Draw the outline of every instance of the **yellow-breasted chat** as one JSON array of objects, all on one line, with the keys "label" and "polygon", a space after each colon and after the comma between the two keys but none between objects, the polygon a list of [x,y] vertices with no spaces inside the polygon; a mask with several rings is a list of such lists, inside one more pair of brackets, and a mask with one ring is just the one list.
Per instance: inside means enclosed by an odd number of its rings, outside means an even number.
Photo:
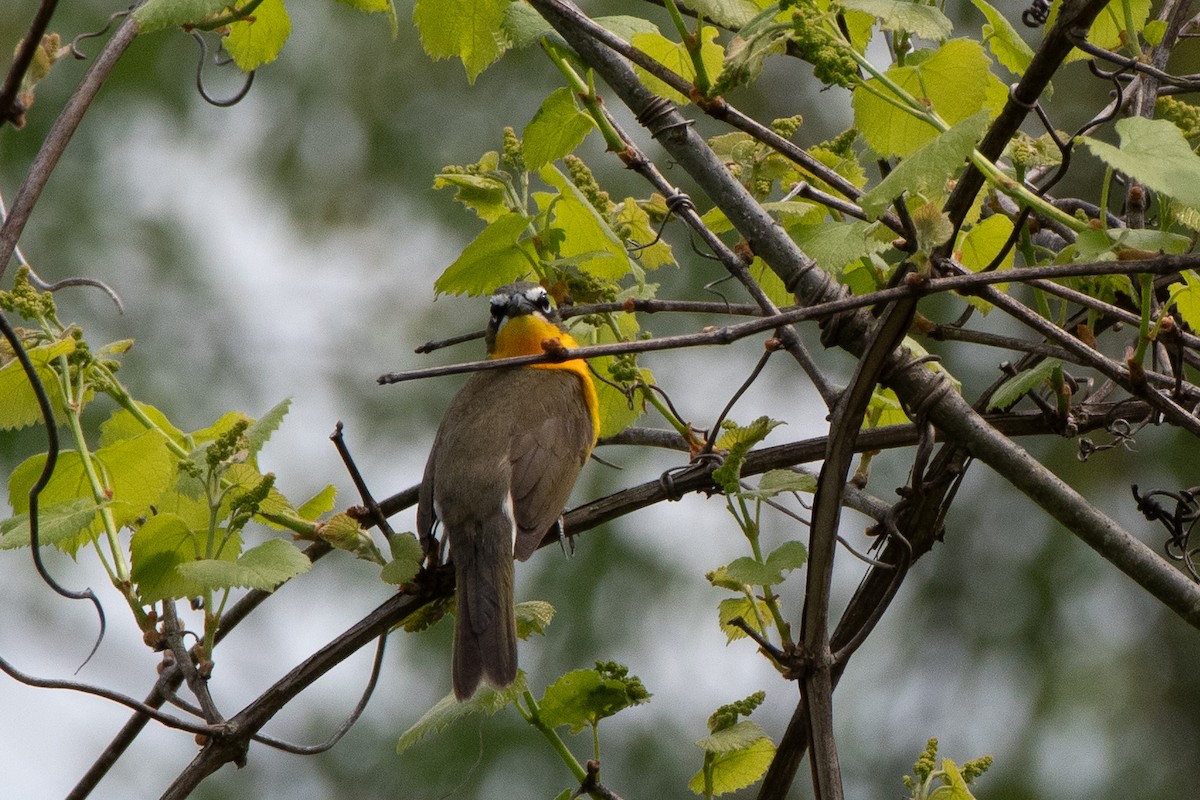
[{"label": "yellow-breasted chat", "polygon": [[[471,697],[482,680],[501,689],[516,678],[517,661],[513,587],[513,559],[527,560],[547,533],[558,526],[571,490],[594,445],[598,430],[598,400],[586,362],[575,360],[487,370],[474,373],[451,402],[438,429],[421,485],[417,517],[418,530],[425,541],[439,525],[448,543],[456,578],[456,616],[452,676],[453,691],[459,700]],[[517,282],[497,289],[490,299],[491,314],[486,337],[489,359],[544,353],[544,342],[557,339],[565,348],[578,345],[561,326],[546,289],[533,282]]]}]

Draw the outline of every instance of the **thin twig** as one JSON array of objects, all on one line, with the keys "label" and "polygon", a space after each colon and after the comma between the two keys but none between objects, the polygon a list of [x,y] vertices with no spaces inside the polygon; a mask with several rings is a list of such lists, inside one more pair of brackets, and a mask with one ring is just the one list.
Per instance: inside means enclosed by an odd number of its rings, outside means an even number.
[{"label": "thin twig", "polygon": [[13,199],[8,218],[0,228],[0,278],[4,274],[18,240],[50,176],[83,117],[116,63],[137,35],[138,25],[132,16],[125,20],[105,45],[50,129],[21,186]]},{"label": "thin twig", "polygon": [[722,345],[784,326],[815,319],[820,319],[900,299],[949,292],[977,293],[990,284],[1011,282],[1031,282],[1037,279],[1118,274],[1170,274],[1200,266],[1200,255],[1194,256],[1167,256],[1147,261],[1107,262],[1032,267],[998,273],[974,273],[931,279],[922,283],[906,284],[862,295],[849,296],[699,333],[574,348],[562,348],[544,354],[485,360],[381,375],[377,380],[381,385],[490,369],[630,353],[640,353],[700,346]]},{"label": "thin twig", "polygon": [[56,8],[58,0],[41,0],[25,37],[21,40],[15,53],[13,62],[0,89],[0,126],[10,122],[16,124],[22,117],[25,110],[17,105],[18,94],[22,81],[27,72]]}]

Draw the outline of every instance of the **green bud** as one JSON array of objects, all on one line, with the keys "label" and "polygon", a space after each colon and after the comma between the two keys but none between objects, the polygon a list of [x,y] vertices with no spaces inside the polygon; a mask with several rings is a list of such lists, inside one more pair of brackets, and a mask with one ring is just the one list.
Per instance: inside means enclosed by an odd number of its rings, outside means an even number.
[{"label": "green bud", "polygon": [[791,138],[803,123],[803,117],[799,114],[789,117],[775,119],[771,124],[771,129],[776,133],[786,139]]},{"label": "green bud", "polygon": [[563,159],[568,175],[573,183],[588,200],[591,205],[599,212],[606,217],[612,213],[615,205],[608,194],[601,189],[592,172],[582,160],[573,154],[567,154]]},{"label": "green bud", "polygon": [[512,127],[504,127],[503,134],[502,162],[515,173],[521,173],[526,171],[526,166],[523,155],[523,145]]}]

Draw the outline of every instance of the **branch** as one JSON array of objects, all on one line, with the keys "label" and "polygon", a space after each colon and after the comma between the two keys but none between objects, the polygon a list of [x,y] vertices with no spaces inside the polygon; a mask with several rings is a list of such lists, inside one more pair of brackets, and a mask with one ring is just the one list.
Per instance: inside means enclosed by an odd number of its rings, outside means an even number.
[{"label": "branch", "polygon": [[[295,696],[359,649],[386,633],[410,615],[434,599],[434,594],[412,595],[400,593],[390,598],[353,626],[308,658],[264,692],[248,706],[229,720],[226,726],[228,734],[210,738],[194,759],[175,779],[162,796],[162,800],[181,800],[189,795],[199,783],[226,763],[243,763],[252,736]],[[447,591],[443,583],[439,591]]]},{"label": "branch", "polygon": [[[1109,0],[1080,0],[1062,6],[1055,25],[1050,29],[1018,83],[1014,86],[1004,107],[991,126],[977,149],[986,158],[994,162],[1001,154],[1074,46],[1080,33],[1086,34],[1095,19],[1107,4]],[[957,229],[965,217],[984,182],[984,176],[974,165],[968,164],[966,171],[959,179],[944,209]],[[950,248],[955,237],[951,237],[944,249]]]},{"label": "branch", "polygon": [[12,123],[18,127],[25,110],[17,101],[21,83],[31,63],[59,0],[42,0],[24,38],[20,41],[11,66],[0,89],[0,128],[6,123]]},{"label": "branch", "polygon": [[574,348],[557,348],[544,354],[482,360],[382,375],[376,380],[382,385],[490,369],[632,353],[642,353],[702,346],[722,345],[788,325],[814,320],[828,322],[839,315],[896,300],[921,297],[946,292],[977,294],[993,283],[1033,282],[1040,279],[1102,275],[1175,274],[1182,270],[1200,268],[1200,255],[1181,256],[1165,256],[1143,261],[1107,262],[1031,267],[1001,272],[973,273],[931,279],[922,283],[905,284],[862,295],[842,295],[824,302],[791,309],[699,333]]},{"label": "branch", "polygon": [[60,158],[83,117],[116,63],[138,34],[138,25],[130,15],[121,25],[102,49],[49,131],[22,184],[13,200],[8,217],[0,229],[0,278],[4,274],[15,247],[34,207]]}]

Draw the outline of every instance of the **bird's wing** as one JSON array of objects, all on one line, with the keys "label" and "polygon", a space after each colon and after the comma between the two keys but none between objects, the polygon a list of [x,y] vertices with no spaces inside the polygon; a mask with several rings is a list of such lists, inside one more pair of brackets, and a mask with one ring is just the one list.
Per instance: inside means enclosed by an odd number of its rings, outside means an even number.
[{"label": "bird's wing", "polygon": [[538,398],[530,401],[541,405],[544,413],[530,416],[541,422],[514,429],[511,448],[513,508],[518,528],[514,556],[523,561],[531,555],[547,532],[561,516],[575,481],[588,456],[593,437],[591,420],[577,377],[568,373],[545,370],[536,382]]}]

